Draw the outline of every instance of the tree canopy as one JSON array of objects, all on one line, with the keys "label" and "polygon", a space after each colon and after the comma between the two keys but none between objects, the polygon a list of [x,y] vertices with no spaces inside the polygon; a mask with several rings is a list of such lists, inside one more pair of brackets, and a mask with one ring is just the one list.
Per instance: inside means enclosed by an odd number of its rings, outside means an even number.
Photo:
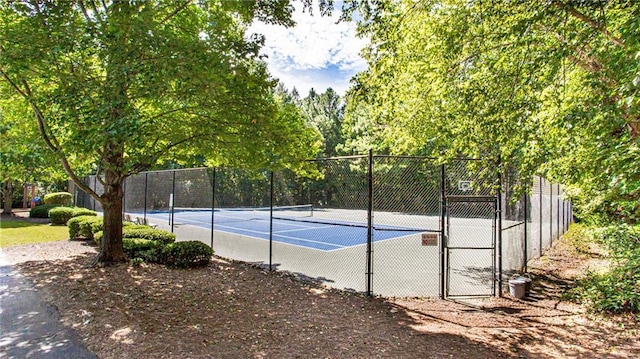
[{"label": "tree canopy", "polygon": [[[315,152],[314,131],[279,105],[273,95],[275,83],[257,56],[263,41],[261,36],[248,37],[244,30],[253,19],[289,26],[292,8],[287,0],[260,2],[209,0],[173,2],[157,1],[53,1],[26,0],[0,3],[0,76],[30,107],[44,141],[60,161],[68,174],[78,186],[101,202],[105,210],[105,233],[100,258],[106,260],[122,260],[121,241],[122,184],[125,177],[150,168],[165,158],[188,158],[198,154],[211,163],[239,163],[245,166],[285,166],[295,166]],[[104,194],[98,195],[80,181],[73,160],[77,158],[90,160],[105,189]]]},{"label": "tree canopy", "polygon": [[505,167],[516,168],[525,176],[542,171],[566,184],[575,185],[586,193],[616,189],[639,196],[640,172],[637,165],[640,125],[640,3],[632,1],[602,1],[598,2],[554,0],[525,2],[505,1],[423,0],[403,1],[354,2],[362,16],[359,26],[359,34],[371,40],[364,52],[370,68],[357,76],[355,85],[350,92],[350,109],[369,108],[375,122],[384,124],[386,136],[393,144],[391,151],[447,156],[468,155],[501,160]]}]

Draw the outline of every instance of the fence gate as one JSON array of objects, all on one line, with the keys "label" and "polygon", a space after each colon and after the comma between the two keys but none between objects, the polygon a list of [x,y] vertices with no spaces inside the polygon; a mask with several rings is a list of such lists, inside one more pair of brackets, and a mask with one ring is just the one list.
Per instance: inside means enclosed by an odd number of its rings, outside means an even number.
[{"label": "fence gate", "polygon": [[454,195],[446,197],[446,238],[445,242],[446,262],[446,297],[495,296],[495,272],[496,225],[497,205],[496,196],[475,196]]}]

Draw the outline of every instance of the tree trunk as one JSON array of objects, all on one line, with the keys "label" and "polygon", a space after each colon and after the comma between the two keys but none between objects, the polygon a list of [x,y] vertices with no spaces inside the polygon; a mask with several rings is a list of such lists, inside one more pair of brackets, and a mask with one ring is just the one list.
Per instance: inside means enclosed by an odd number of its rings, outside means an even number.
[{"label": "tree trunk", "polygon": [[12,180],[8,179],[5,183],[5,191],[4,195],[3,212],[5,214],[11,214],[12,212],[12,203],[13,197],[12,199],[13,193]]},{"label": "tree trunk", "polygon": [[123,220],[122,215],[123,193],[123,179],[112,171],[105,171],[105,193],[101,196],[104,216],[104,226],[100,252],[95,262],[111,263],[112,262],[122,262],[128,260],[124,252],[122,238],[122,226]]}]

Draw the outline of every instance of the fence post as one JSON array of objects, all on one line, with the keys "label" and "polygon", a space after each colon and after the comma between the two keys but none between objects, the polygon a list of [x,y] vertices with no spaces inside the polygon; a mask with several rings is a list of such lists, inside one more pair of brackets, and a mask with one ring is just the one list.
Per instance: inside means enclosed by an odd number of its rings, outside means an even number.
[{"label": "fence post", "polygon": [[147,214],[147,201],[148,181],[148,172],[145,172],[144,192],[144,202],[143,200],[144,205],[143,214],[143,218],[146,224]]},{"label": "fence post", "polygon": [[211,223],[210,244],[210,245],[213,250],[214,234],[215,212],[215,205],[216,183],[216,169],[217,168],[213,167],[212,172],[212,191],[211,206],[212,210],[211,217]]},{"label": "fence post", "polygon": [[439,245],[439,249],[440,275],[439,277],[440,281],[439,285],[440,293],[440,298],[445,300],[445,277],[446,273],[445,262],[445,251],[446,245],[445,241],[447,240],[445,231],[446,231],[445,225],[446,217],[446,195],[445,164],[441,164],[440,203],[440,223],[441,239]]},{"label": "fence post", "polygon": [[559,240],[561,236],[560,229],[560,185],[556,183],[556,192],[557,194],[556,199],[557,215],[556,219],[557,227],[557,235],[556,240]]},{"label": "fence post", "polygon": [[[97,180],[98,174],[96,173],[97,174],[93,176],[93,190],[96,195],[97,195]],[[95,211],[96,211],[96,201],[95,197],[91,197],[93,198],[93,206],[92,210]]]},{"label": "fence post", "polygon": [[[498,297],[502,297],[502,176],[500,166],[501,160],[499,155],[498,157],[498,187],[496,196],[497,206],[497,243],[497,258],[496,258],[498,265]],[[495,284],[494,286],[494,292],[495,290]]]},{"label": "fence post", "polygon": [[553,183],[549,182],[549,234],[549,242],[552,243],[548,245],[550,249],[553,244]]},{"label": "fence post", "polygon": [[366,257],[367,263],[366,294],[371,297],[372,293],[372,274],[373,230],[373,153],[372,149],[369,149],[368,158],[368,171],[367,175],[368,187],[368,195],[367,218],[368,223],[367,226],[367,238]]},{"label": "fence post", "polygon": [[273,171],[270,171],[270,188],[269,205],[270,209],[269,224],[269,271],[272,271],[272,248],[273,240],[272,242],[273,236],[273,199],[274,191],[273,180],[274,174],[273,176]]},{"label": "fence post", "polygon": [[563,198],[562,203],[562,234],[567,233],[567,219],[566,221],[567,213],[567,209],[565,206],[565,201]]},{"label": "fence post", "polygon": [[123,189],[122,208],[122,215],[123,219],[125,217],[126,209],[126,184],[127,180],[126,177],[123,181]]},{"label": "fence post", "polygon": [[175,204],[175,182],[176,172],[174,169],[172,172],[172,188],[170,208],[170,215],[171,233],[174,233],[174,216],[175,210],[174,212]]},{"label": "fence post", "polygon": [[523,259],[524,257],[523,269],[525,273],[527,272],[528,256],[528,227],[529,213],[528,208],[529,210],[528,202],[529,198],[528,191],[525,191],[523,195],[524,203],[524,211],[525,215],[524,222],[524,254]]},{"label": "fence post", "polygon": [[543,200],[542,189],[543,191],[542,177],[538,175],[539,183],[539,256],[541,257],[543,254],[543,216],[542,218],[543,212],[542,208],[543,204]]}]

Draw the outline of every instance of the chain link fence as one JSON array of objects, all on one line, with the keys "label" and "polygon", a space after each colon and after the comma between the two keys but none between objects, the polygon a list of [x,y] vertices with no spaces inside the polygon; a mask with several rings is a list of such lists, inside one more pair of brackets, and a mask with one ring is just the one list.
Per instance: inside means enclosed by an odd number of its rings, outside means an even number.
[{"label": "chain link fence", "polygon": [[[124,189],[124,220],[149,224],[175,233],[179,240],[197,240],[209,244],[218,256],[252,263],[273,270],[289,271],[299,277],[337,288],[384,296],[423,296],[428,297],[487,296],[501,294],[505,280],[513,273],[526,271],[527,262],[542,255],[568,228],[572,220],[571,203],[565,200],[562,188],[536,175],[525,194],[516,199],[517,189],[529,184],[511,170],[499,177],[496,170],[498,164],[474,159],[458,159],[442,165],[432,158],[401,156],[376,156],[366,155],[313,160],[319,174],[318,178],[303,178],[289,171],[251,171],[223,168],[202,168],[145,172],[127,178]],[[76,205],[100,211],[99,202],[76,190]],[[90,175],[84,183],[101,194],[100,181]]]}]

